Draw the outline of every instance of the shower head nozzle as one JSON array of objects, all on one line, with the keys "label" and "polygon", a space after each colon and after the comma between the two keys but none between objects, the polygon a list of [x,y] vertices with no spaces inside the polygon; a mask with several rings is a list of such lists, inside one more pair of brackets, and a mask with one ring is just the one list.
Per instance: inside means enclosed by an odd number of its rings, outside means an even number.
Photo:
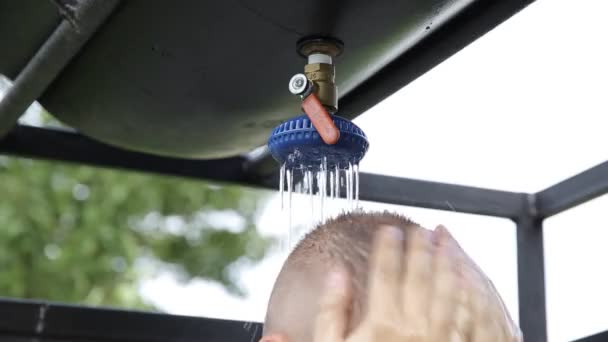
[{"label": "shower head nozzle", "polygon": [[335,115],[330,115],[340,132],[340,136],[336,144],[329,145],[323,141],[307,115],[302,115],[284,122],[273,130],[268,141],[268,146],[272,155],[280,164],[284,164],[288,167],[297,169],[303,167],[309,169],[319,168],[323,165],[330,169],[338,168],[345,169],[351,164],[358,164],[367,151],[369,145],[366,135],[357,125],[346,119]]}]

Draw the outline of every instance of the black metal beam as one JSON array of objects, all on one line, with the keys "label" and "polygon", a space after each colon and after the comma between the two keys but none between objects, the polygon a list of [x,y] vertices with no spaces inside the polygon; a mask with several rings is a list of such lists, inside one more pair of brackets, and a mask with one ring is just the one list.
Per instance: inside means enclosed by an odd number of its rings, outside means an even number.
[{"label": "black metal beam", "polygon": [[604,332],[603,332],[589,336],[573,341],[574,342],[604,342],[608,341],[608,331]]},{"label": "black metal beam", "polygon": [[[107,145],[96,141],[74,132],[54,129],[40,128],[18,125],[0,141],[0,153],[17,156],[73,162],[105,167],[117,168],[194,178],[236,183],[244,185],[274,189],[278,189],[278,176],[272,175],[265,177],[259,176],[247,169],[248,158],[241,157],[213,160],[194,160],[164,157],[129,151]],[[444,210],[509,218],[519,217],[519,211],[525,198],[524,194],[418,180],[361,173],[360,198],[363,200]]]},{"label": "black metal beam", "polygon": [[162,157],[120,149],[101,143],[77,133],[65,130],[31,127],[18,124],[12,131],[3,138],[0,138],[0,153],[10,155],[86,164],[96,166],[125,169],[143,172],[150,172],[176,176],[223,181],[246,184],[245,175],[242,167],[246,159],[241,157],[213,160],[196,160]]},{"label": "black metal beam", "polygon": [[5,135],[14,126],[18,119],[34,101],[38,99],[51,83],[95,32],[98,28],[113,11],[120,0],[87,0],[80,3],[74,17],[64,19],[19,74],[0,102],[0,136]]},{"label": "black metal beam", "polygon": [[525,206],[521,207],[522,215],[516,220],[517,228],[517,256],[518,278],[519,310],[519,320],[525,341],[547,342],[546,304],[543,226],[543,220],[537,217],[537,203],[534,195],[529,195]]},{"label": "black metal beam", "polygon": [[554,215],[605,194],[608,193],[608,161],[607,161],[546,189],[536,194],[538,202],[538,215],[542,218],[546,218]]},{"label": "black metal beam", "polygon": [[519,217],[522,204],[525,199],[525,194],[458,185],[369,174],[361,174],[360,179],[360,196],[363,200],[442,210],[509,218]]},{"label": "black metal beam", "polygon": [[6,337],[34,338],[39,341],[92,341],[175,342],[219,342],[230,341],[257,342],[261,337],[262,327],[261,323],[224,320],[130,311],[72,306],[41,302],[1,299],[0,304],[0,340]]},{"label": "black metal beam", "polygon": [[435,67],[527,6],[535,0],[479,0],[473,2],[447,23],[430,34],[419,43],[392,62],[340,99],[339,107],[340,112],[361,114]]}]

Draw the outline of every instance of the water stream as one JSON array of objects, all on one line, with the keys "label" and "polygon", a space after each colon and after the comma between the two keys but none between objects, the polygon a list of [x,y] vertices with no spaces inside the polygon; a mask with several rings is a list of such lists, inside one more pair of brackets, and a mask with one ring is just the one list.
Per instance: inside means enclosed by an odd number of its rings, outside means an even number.
[{"label": "water stream", "polygon": [[[312,226],[330,217],[331,210],[327,211],[327,206],[335,207],[337,203],[347,203],[339,208],[343,213],[359,209],[359,165],[349,163],[348,167],[344,169],[337,167],[328,168],[326,160],[317,167],[309,167],[290,168],[283,164],[280,169],[279,189],[282,212],[287,211],[288,228],[286,246],[289,251],[298,238],[292,223],[293,210],[299,211],[296,207],[292,209],[293,203],[292,199],[295,192],[309,197],[310,212],[311,216],[307,226]],[[287,205],[284,204],[285,190],[287,191]],[[302,178],[297,178],[298,173]]]}]

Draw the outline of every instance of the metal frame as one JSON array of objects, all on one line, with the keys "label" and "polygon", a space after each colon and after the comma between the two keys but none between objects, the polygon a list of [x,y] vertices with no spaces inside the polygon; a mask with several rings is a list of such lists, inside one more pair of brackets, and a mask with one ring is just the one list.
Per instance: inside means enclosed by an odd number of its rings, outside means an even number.
[{"label": "metal frame", "polygon": [[[274,189],[278,186],[276,168],[266,152],[252,158],[247,156],[201,161],[162,157],[129,151],[103,144],[72,131],[15,125],[18,117],[40,96],[119,4],[118,0],[81,0],[75,19],[64,19],[22,71],[0,103],[0,154],[62,161],[232,183]],[[543,220],[608,192],[608,161],[536,194],[519,193],[371,174],[361,174],[360,198],[364,200],[513,219],[517,227],[517,241],[520,324],[527,341],[542,342],[547,341],[543,236]],[[206,341],[256,341],[261,331],[259,323],[240,322],[126,311],[87,308],[17,300],[0,300],[0,341],[24,341],[32,338],[53,341],[105,341],[194,341],[202,338]],[[360,114],[418,77],[528,5],[532,0],[477,0],[472,6],[383,69],[341,100],[341,108],[351,113]],[[598,341],[607,339],[605,333],[577,341]]]},{"label": "metal frame", "polygon": [[608,341],[608,331],[604,332],[585,337],[586,338],[579,339],[572,342],[603,342]]},{"label": "metal frame", "polygon": [[[582,203],[608,193],[608,161],[535,194],[520,193],[364,173],[361,174],[360,196],[362,200],[506,218],[513,220],[517,224],[518,273],[520,325],[528,341],[547,341],[546,327],[543,231],[543,220]],[[253,174],[248,167],[250,161],[245,157],[201,161],[175,158],[160,157],[142,153],[127,151],[101,143],[71,131],[45,128],[39,128],[19,125],[0,141],[0,153],[25,157],[56,160],[106,167],[118,168],[143,172],[150,172],[272,189],[277,187],[277,175],[261,176]],[[208,322],[201,318],[200,324]],[[182,322],[177,317],[174,322]],[[6,303],[0,305],[1,310]]]},{"label": "metal frame", "polygon": [[2,300],[0,306],[0,342],[32,341],[31,337],[41,337],[48,341],[128,341],[165,342],[169,341],[190,342],[258,341],[261,336],[262,326],[258,323],[159,314],[133,311],[88,308],[50,303],[39,303],[26,301]]}]

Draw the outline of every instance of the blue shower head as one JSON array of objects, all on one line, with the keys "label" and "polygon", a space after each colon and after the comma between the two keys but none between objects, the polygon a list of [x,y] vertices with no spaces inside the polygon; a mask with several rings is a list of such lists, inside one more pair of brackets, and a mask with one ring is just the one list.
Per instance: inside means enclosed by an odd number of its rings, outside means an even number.
[{"label": "blue shower head", "polygon": [[328,145],[323,141],[309,119],[306,115],[301,115],[285,122],[275,128],[269,137],[268,146],[273,157],[281,164],[285,164],[290,168],[298,168],[302,167],[315,169],[326,163],[327,167],[333,169],[337,166],[340,169],[346,169],[351,164],[358,164],[367,151],[369,145],[366,135],[357,125],[346,119],[335,115],[330,115],[340,132],[340,138],[336,144]]}]

